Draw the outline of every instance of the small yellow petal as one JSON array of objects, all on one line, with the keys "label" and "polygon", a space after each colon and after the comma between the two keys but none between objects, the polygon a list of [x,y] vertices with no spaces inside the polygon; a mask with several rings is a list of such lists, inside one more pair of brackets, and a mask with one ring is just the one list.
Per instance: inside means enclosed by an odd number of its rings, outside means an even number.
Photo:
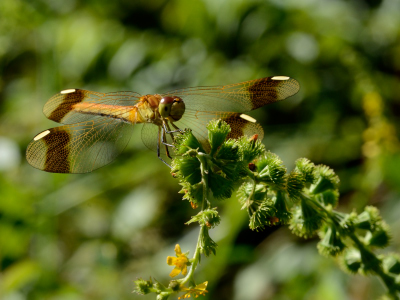
[{"label": "small yellow petal", "polygon": [[187,265],[184,265],[182,268],[182,275],[186,275],[187,273]]},{"label": "small yellow petal", "polygon": [[178,274],[182,271],[178,268],[174,268],[169,275],[170,277],[174,277],[178,275],[180,275]]},{"label": "small yellow petal", "polygon": [[176,244],[175,249],[174,249],[177,256],[181,255],[182,253],[181,249],[179,244]]},{"label": "small yellow petal", "polygon": [[208,281],[207,281],[205,282],[204,282],[198,285],[196,285],[196,288],[201,290],[205,290],[208,284]]},{"label": "small yellow petal", "polygon": [[170,265],[174,265],[177,259],[178,258],[174,257],[168,256],[167,259],[167,264]]}]

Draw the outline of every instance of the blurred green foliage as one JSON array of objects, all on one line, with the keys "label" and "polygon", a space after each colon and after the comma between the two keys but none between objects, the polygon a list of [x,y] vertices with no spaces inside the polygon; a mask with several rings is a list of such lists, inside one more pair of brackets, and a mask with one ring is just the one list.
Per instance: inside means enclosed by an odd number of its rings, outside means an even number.
[{"label": "blurred green foliage", "polygon": [[[280,156],[288,168],[300,156],[331,166],[341,179],[341,210],[349,212],[354,208],[360,211],[367,204],[377,205],[393,231],[392,250],[399,253],[400,178],[399,133],[400,97],[400,0],[331,0],[203,0],[99,1],[2,0],[0,7],[0,299],[149,299],[131,293],[136,277],[154,275],[160,281],[167,278],[170,270],[165,261],[177,242],[186,250],[194,247],[198,229],[182,225],[197,213],[180,200],[178,182],[168,175],[169,170],[140,142],[140,127],[136,130],[126,150],[115,162],[93,173],[80,175],[49,174],[32,168],[24,160],[24,152],[31,138],[40,131],[57,125],[42,116],[41,108],[49,97],[63,89],[80,88],[104,92],[131,90],[143,94],[161,92],[180,87],[227,84],[274,75],[286,75],[297,79],[302,86],[299,94],[282,102],[255,111],[251,115],[260,121],[266,131],[265,146]],[[315,240],[305,242],[289,234],[287,228],[272,228],[259,233],[250,231],[246,226],[247,216],[235,198],[215,205],[223,206],[221,226],[209,233],[219,244],[218,255],[202,260],[203,275],[209,282],[207,299],[375,299],[384,289],[375,278],[362,278],[343,274],[334,262],[318,255]]]}]

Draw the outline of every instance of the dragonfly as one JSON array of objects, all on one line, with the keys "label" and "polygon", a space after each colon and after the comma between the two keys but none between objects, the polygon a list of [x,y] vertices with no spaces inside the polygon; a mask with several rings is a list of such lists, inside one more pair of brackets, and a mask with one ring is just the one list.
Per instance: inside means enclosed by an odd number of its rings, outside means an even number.
[{"label": "dragonfly", "polygon": [[231,131],[227,138],[258,135],[259,140],[263,138],[264,132],[256,120],[245,113],[296,94],[299,90],[299,83],[294,79],[287,76],[272,76],[229,85],[193,87],[175,90],[161,94],[153,94],[141,95],[135,92],[118,92],[102,93],[79,89],[66,89],[50,98],[42,110],[47,118],[64,125],[45,130],[36,135],[27,147],[26,156],[28,163],[36,168],[47,172],[60,173],[87,173],[109,164],[120,154],[129,142],[135,125],[142,124],[141,139],[148,148],[157,152],[158,156],[167,166],[166,157],[172,158],[169,148],[173,147],[174,134],[178,134],[184,129],[191,129],[193,134],[207,151],[210,147],[207,141],[208,134],[206,126],[211,119],[222,119],[230,125]]}]

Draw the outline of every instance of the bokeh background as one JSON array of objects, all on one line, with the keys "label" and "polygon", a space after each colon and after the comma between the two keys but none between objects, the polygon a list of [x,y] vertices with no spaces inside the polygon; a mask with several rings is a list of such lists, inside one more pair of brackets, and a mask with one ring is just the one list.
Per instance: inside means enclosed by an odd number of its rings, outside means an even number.
[{"label": "bokeh background", "polygon": [[[103,92],[130,90],[144,94],[191,86],[228,84],[274,75],[286,75],[297,79],[301,85],[300,93],[286,100],[260,109],[252,113],[265,128],[265,146],[280,156],[290,170],[298,157],[307,157],[316,163],[330,165],[341,178],[341,200],[338,209],[345,212],[360,211],[368,204],[377,205],[392,228],[393,240],[389,251],[400,252],[400,158],[399,154],[400,74],[400,1],[396,0],[201,0],[136,0],[106,1],[1,0],[0,9],[0,298],[4,300],[47,299],[152,299],[156,297],[132,294],[134,279],[153,277],[166,284],[171,267],[166,265],[166,256],[173,255],[174,244],[180,243],[183,251],[194,250],[199,228],[183,224],[195,213],[181,197],[178,182],[169,175],[169,170],[141,142],[139,125],[125,151],[115,162],[92,173],[76,175],[49,174],[32,168],[25,160],[25,148],[38,132],[57,125],[42,115],[43,104],[55,93],[66,88],[80,88]],[[237,200],[214,203],[222,212],[222,224],[210,233],[219,245],[217,256],[203,259],[196,278],[198,283],[209,280],[207,299],[257,300],[262,299],[375,299],[385,291],[377,278],[348,275],[342,272],[334,260],[321,257],[316,250],[317,239],[303,240],[292,235],[285,226],[258,232],[249,231],[246,212],[240,210]]]}]

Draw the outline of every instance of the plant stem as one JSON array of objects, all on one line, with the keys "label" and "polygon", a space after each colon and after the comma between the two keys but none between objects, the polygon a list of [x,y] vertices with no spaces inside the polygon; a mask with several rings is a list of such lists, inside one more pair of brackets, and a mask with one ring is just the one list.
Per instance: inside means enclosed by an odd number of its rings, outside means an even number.
[{"label": "plant stem", "polygon": [[308,198],[309,201],[313,201],[319,208],[319,209],[323,210],[327,218],[339,229],[341,233],[346,235],[351,238],[354,243],[356,247],[361,253],[375,261],[375,263],[371,264],[371,271],[380,277],[380,278],[387,288],[389,293],[392,297],[392,299],[398,300],[399,299],[397,292],[399,288],[396,284],[394,278],[386,273],[382,268],[381,261],[375,254],[367,248],[365,246],[360,240],[355,233],[347,228],[343,228],[334,217],[330,211],[329,211],[317,201],[314,201]]},{"label": "plant stem", "polygon": [[203,195],[202,206],[201,210],[203,211],[206,207],[205,208],[206,204],[209,205],[208,194],[208,189],[209,191],[208,184],[208,174],[209,172],[207,162],[207,154],[199,152],[197,156],[200,162],[200,169],[202,178],[203,186]]},{"label": "plant stem", "polygon": [[[200,162],[200,167],[203,185],[203,196],[201,208],[201,211],[205,211],[206,205],[209,206],[208,195],[209,188],[208,187],[208,175],[207,154],[199,152],[197,156]],[[189,281],[195,286],[195,282],[193,276],[195,270],[200,260],[201,255],[200,250],[201,239],[203,238],[203,229],[201,225],[198,238],[195,252],[192,260],[192,264],[188,273],[181,283],[182,285]]]},{"label": "plant stem", "polygon": [[386,286],[390,295],[395,299],[399,299],[397,292],[399,289],[395,282],[395,279],[391,276],[386,273],[385,272],[382,268],[381,261],[375,254],[365,247],[365,246],[353,232],[347,232],[347,234],[353,241],[356,245],[360,252],[361,253],[370,257],[377,261],[377,263],[371,264],[371,271],[380,277],[382,281]]},{"label": "plant stem", "polygon": [[195,252],[193,256],[193,259],[192,264],[188,273],[181,283],[183,286],[186,282],[190,281],[191,284],[195,285],[195,283],[193,277],[194,272],[200,259],[200,243],[202,236],[202,228],[200,228],[200,230],[197,243]]}]

